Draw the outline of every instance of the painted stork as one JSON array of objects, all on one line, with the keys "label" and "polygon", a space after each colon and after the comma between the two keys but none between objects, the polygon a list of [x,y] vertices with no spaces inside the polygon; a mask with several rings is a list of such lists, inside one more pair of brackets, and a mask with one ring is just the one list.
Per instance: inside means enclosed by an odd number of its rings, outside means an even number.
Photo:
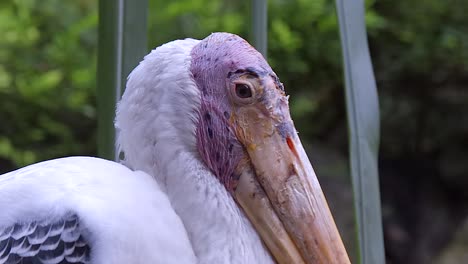
[{"label": "painted stork", "polygon": [[113,263],[285,263],[349,263],[348,257],[316,177],[298,137],[288,110],[288,100],[282,84],[260,53],[238,36],[226,33],[215,33],[202,40],[187,39],[170,42],[153,50],[129,75],[126,91],[116,111],[117,145],[125,155],[122,164],[91,157],[71,157],[41,162],[0,176],[0,263]]}]

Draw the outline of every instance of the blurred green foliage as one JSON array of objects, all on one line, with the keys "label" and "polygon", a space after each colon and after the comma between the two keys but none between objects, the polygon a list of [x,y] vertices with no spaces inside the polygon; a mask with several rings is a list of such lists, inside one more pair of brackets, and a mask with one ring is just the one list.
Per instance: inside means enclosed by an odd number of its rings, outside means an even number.
[{"label": "blurred green foliage", "polygon": [[[34,162],[55,157],[77,154],[95,155],[96,151],[95,137],[96,123],[95,105],[97,28],[97,0],[60,1],[56,0],[5,0],[0,3],[0,159],[1,172]],[[468,34],[461,27],[468,24],[468,19],[463,10],[468,10],[468,2],[459,0],[440,1],[428,0],[422,4],[418,1],[371,1],[366,1],[367,9],[366,19],[379,86],[383,87],[383,118],[400,120],[413,110],[412,101],[395,99],[395,93],[401,94],[396,86],[409,79],[433,79],[442,86],[450,80],[467,78],[468,62]],[[317,0],[313,1],[299,0],[292,1],[270,0],[269,5],[269,61],[292,96],[291,109],[302,136],[305,140],[330,138],[337,133],[345,137],[337,141],[339,146],[346,146],[346,135],[340,48],[336,15],[333,1]],[[229,1],[187,0],[173,1],[151,0],[149,10],[149,47],[155,47],[173,39],[189,37],[202,38],[215,31],[229,31],[249,39],[250,20],[250,1]],[[424,87],[413,87],[425,98],[434,91]],[[395,148],[391,137],[387,147],[384,139],[384,148]]]},{"label": "blurred green foliage", "polygon": [[58,0],[35,1],[30,0],[0,2],[0,121],[0,157],[4,162],[3,166],[21,166],[41,160],[73,153],[94,153],[95,108],[94,99],[96,60],[96,31],[97,13],[95,1],[82,0],[66,4]]}]

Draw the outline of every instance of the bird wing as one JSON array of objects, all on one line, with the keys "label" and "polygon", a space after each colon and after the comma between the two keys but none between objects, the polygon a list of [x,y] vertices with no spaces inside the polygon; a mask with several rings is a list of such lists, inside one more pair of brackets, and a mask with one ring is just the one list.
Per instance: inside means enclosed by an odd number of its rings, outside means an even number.
[{"label": "bird wing", "polygon": [[55,220],[49,219],[41,221],[23,222],[19,222],[9,226],[0,228],[0,263],[55,263],[89,263],[90,257],[90,247],[81,234],[79,227],[79,219],[77,215],[73,214],[68,214]]},{"label": "bird wing", "polygon": [[141,171],[133,171],[118,163],[90,157],[71,157],[38,163],[0,176],[0,263],[135,263],[195,263],[196,261],[187,233],[180,219],[172,207],[166,195],[151,176]]}]

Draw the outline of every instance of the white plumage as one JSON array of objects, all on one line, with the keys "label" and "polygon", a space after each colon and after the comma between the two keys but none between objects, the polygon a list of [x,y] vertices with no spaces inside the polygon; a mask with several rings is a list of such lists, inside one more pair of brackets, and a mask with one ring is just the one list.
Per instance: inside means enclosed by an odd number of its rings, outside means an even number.
[{"label": "white plumage", "polygon": [[187,39],[168,43],[151,52],[130,75],[124,97],[118,108],[116,125],[119,130],[118,143],[125,156],[124,166],[117,163],[89,157],[72,157],[43,162],[0,176],[0,232],[9,226],[33,221],[52,222],[70,212],[75,213],[80,219],[80,232],[90,246],[90,263],[273,263],[271,257],[251,225],[227,191],[202,163],[196,148],[195,131],[200,101],[200,94],[190,75],[190,51],[199,41]]},{"label": "white plumage", "polygon": [[71,210],[80,216],[81,227],[87,234],[86,238],[92,247],[92,263],[148,263],[148,260],[156,260],[160,263],[195,263],[195,258],[181,220],[171,208],[169,200],[156,183],[148,174],[141,172],[134,172],[119,164],[101,159],[86,157],[69,157],[35,164],[1,176],[0,181],[0,206],[1,210],[0,227],[12,226],[16,223],[58,219]]}]

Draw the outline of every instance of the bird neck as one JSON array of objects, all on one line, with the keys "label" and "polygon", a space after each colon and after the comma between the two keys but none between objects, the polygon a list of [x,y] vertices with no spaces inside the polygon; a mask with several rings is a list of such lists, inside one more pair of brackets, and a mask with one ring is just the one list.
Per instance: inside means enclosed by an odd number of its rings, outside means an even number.
[{"label": "bird neck", "polygon": [[175,211],[180,217],[186,229],[194,251],[200,263],[272,263],[271,257],[252,226],[225,188],[200,160],[197,153],[180,151],[161,152],[165,155],[160,157],[159,164],[165,164],[152,172],[158,182],[163,188],[167,194]]}]

